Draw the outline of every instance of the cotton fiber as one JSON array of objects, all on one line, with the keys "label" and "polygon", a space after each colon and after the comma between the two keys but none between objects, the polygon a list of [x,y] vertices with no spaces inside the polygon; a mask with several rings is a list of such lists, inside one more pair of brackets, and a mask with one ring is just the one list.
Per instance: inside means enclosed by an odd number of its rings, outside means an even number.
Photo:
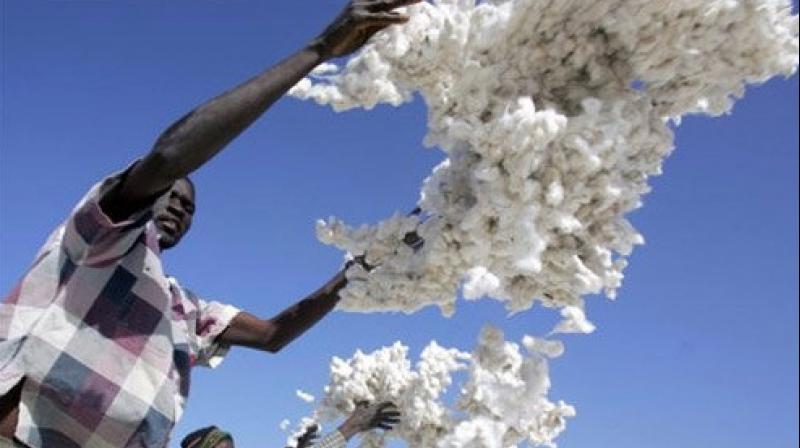
[{"label": "cotton fiber", "polygon": [[[426,347],[414,367],[408,358],[408,348],[399,342],[367,354],[358,352],[348,360],[333,358],[330,369],[330,381],[325,390],[325,396],[315,413],[315,418],[323,422],[350,415],[358,401],[368,401],[374,403],[388,400],[396,404],[402,416],[400,423],[390,431],[369,433],[362,437],[360,447],[383,447],[390,439],[400,439],[410,448],[512,447],[525,442],[535,445],[552,446],[554,438],[565,429],[566,420],[576,414],[573,407],[561,401],[554,403],[548,399],[550,383],[547,357],[559,356],[563,350],[558,341],[548,341],[527,336],[522,341],[528,353],[520,352],[519,345],[505,340],[501,330],[488,326],[483,329],[476,348],[470,353],[444,348],[433,341]],[[451,387],[460,392],[453,402],[446,400],[444,394]]]},{"label": "cotton fiber", "polygon": [[[328,64],[290,90],[291,95],[329,105],[339,111],[358,107],[368,109],[382,103],[400,105],[419,94],[428,108],[428,128],[424,144],[441,149],[445,158],[422,184],[418,215],[396,215],[374,225],[352,227],[334,218],[317,223],[319,239],[352,254],[366,254],[367,263],[376,267],[368,276],[359,265],[351,268],[340,308],[351,311],[400,311],[410,313],[429,305],[439,306],[445,315],[453,314],[459,290],[468,299],[485,297],[502,301],[511,313],[528,309],[537,300],[550,307],[583,306],[584,295],[602,293],[613,299],[621,284],[628,255],[645,240],[626,218],[627,213],[641,206],[651,176],[660,174],[663,160],[673,150],[672,124],[687,114],[727,114],[748,83],[760,83],[776,75],[794,74],[798,63],[798,19],[786,0],[515,0],[501,1],[440,0],[408,7],[409,22],[378,34],[340,69]],[[411,231],[424,240],[422,247],[412,248],[403,239]]]}]

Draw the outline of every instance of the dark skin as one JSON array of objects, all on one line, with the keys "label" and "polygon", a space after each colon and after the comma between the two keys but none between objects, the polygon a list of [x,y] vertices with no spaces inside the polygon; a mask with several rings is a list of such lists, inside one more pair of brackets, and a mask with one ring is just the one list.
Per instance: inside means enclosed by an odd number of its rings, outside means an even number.
[{"label": "dark skin", "polygon": [[[344,437],[348,441],[356,434],[373,429],[391,430],[394,425],[399,423],[400,413],[393,403],[387,401],[370,405],[366,402],[361,402],[357,404],[355,409],[351,415],[337,429]],[[305,433],[297,439],[297,448],[307,448],[313,446],[318,436],[319,427],[316,424],[308,428]]]},{"label": "dark skin", "polygon": [[[162,251],[176,246],[190,228],[194,211],[195,190],[185,178],[212,158],[256,120],[294,85],[318,65],[333,58],[347,55],[357,50],[372,36],[388,26],[405,23],[408,17],[393,10],[422,0],[351,0],[344,9],[322,33],[296,52],[265,71],[194,109],[167,128],[157,139],[152,150],[128,171],[124,179],[101,199],[101,208],[114,221],[119,222],[154,202],[154,219]],[[315,291],[272,318],[263,319],[245,312],[240,312],[218,338],[222,344],[245,346],[275,353],[297,338],[331,311],[339,300],[338,291],[346,285],[343,269]],[[20,392],[24,379],[19,384],[0,399],[0,435],[11,438],[16,427]]]},{"label": "dark skin", "polygon": [[338,429],[348,442],[355,434],[373,429],[391,430],[393,425],[399,423],[400,414],[395,405],[388,401],[379,403],[369,404],[366,402],[359,402],[351,415]]},{"label": "dark skin", "polygon": [[[386,402],[370,405],[366,402],[360,402],[350,416],[337,428],[348,442],[355,434],[373,429],[391,430],[393,426],[399,422],[400,413],[392,402]],[[308,448],[313,446],[319,437],[319,425],[312,425],[306,429],[305,433],[298,437],[296,448]],[[215,444],[213,448],[234,448],[235,444],[232,439],[225,439]],[[188,443],[187,448],[197,447],[203,439],[199,437]]]}]

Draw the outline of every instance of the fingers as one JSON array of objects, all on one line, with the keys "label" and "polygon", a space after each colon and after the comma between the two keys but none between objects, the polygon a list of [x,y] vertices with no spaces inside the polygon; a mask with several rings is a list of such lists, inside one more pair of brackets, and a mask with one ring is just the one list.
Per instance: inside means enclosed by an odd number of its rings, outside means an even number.
[{"label": "fingers", "polygon": [[368,8],[373,11],[390,11],[394,9],[407,6],[421,2],[423,0],[375,0],[369,3]]},{"label": "fingers", "polygon": [[312,437],[304,437],[306,436],[301,437],[297,440],[298,446],[299,447],[305,447],[313,445],[313,441],[314,443],[318,437],[316,435]]},{"label": "fingers", "polygon": [[390,422],[395,422],[399,421],[399,418],[401,414],[399,411],[392,411],[388,412],[385,412],[381,414],[382,420]]},{"label": "fingers", "polygon": [[382,403],[378,406],[373,425],[373,427],[379,428],[385,430],[391,430],[393,426],[399,423],[401,414],[393,403],[387,401]]},{"label": "fingers", "polygon": [[407,15],[395,12],[366,12],[360,15],[361,23],[366,26],[371,27],[381,28],[396,24],[401,24],[406,22],[410,19]]},{"label": "fingers", "polygon": [[318,429],[313,429],[315,430],[309,430],[300,437],[303,440],[309,440],[318,437],[317,430]]},{"label": "fingers", "polygon": [[380,420],[375,426],[382,429],[387,430],[391,430],[394,426],[400,422],[399,418],[400,414],[399,412],[393,412],[391,416],[387,414],[383,415]]},{"label": "fingers", "polygon": [[409,18],[407,15],[396,12],[395,9],[421,2],[423,0],[371,0],[360,5],[365,13],[361,16],[365,23],[376,26],[386,27],[395,24],[399,24],[407,22]]},{"label": "fingers", "polygon": [[376,415],[381,416],[388,414],[396,414],[400,415],[395,404],[390,401],[384,401],[376,406]]},{"label": "fingers", "polygon": [[390,411],[388,412],[384,412],[380,414],[380,422],[384,424],[394,424],[399,423],[401,414],[399,411]]},{"label": "fingers", "polygon": [[300,436],[298,440],[304,442],[310,441],[312,439],[318,437],[317,431],[319,430],[319,427],[316,423],[306,428],[305,432]]},{"label": "fingers", "polygon": [[407,15],[398,12],[394,9],[417,3],[422,0],[351,0],[340,14],[323,32],[319,37],[314,40],[325,58],[340,57],[350,54],[363,46],[372,36],[391,25],[402,24],[410,20]]},{"label": "fingers", "polygon": [[395,425],[399,423],[400,422],[399,418],[396,418],[392,419],[384,419],[377,424],[378,427],[390,426],[390,427]]},{"label": "fingers", "polygon": [[315,429],[315,431],[311,433],[307,432],[297,439],[297,448],[304,448],[309,447],[314,445],[319,437]]}]

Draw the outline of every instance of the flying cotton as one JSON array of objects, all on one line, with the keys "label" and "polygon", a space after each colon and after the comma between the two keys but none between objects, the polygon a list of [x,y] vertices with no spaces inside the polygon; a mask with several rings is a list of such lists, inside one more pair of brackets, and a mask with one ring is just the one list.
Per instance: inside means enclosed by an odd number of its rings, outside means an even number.
[{"label": "flying cotton", "polygon": [[[428,128],[424,144],[443,150],[445,158],[422,184],[418,214],[398,214],[374,225],[352,227],[333,217],[317,224],[318,239],[354,255],[363,254],[374,270],[368,274],[359,264],[350,268],[340,308],[352,311],[400,311],[410,313],[429,305],[439,306],[445,315],[453,314],[459,292],[468,299],[486,297],[502,301],[511,313],[529,309],[537,299],[546,306],[583,308],[583,295],[601,293],[612,299],[621,284],[628,256],[644,239],[625,217],[642,204],[650,176],[661,174],[662,162],[674,147],[671,125],[687,114],[719,115],[729,112],[735,99],[743,95],[746,84],[795,73],[798,63],[798,19],[787,0],[497,0],[490,1],[440,0],[408,7],[410,22],[379,33],[340,69],[329,65],[295,85],[290,94],[331,106],[337,111],[386,103],[397,106],[419,95],[428,108]],[[589,326],[572,313],[562,331],[589,331]],[[462,434],[471,434],[471,426],[463,426]]]},{"label": "flying cotton", "polygon": [[[526,336],[522,341],[527,353],[520,352],[519,345],[505,340],[500,330],[487,326],[482,331],[476,348],[470,353],[442,347],[432,341],[421,353],[419,360],[413,368],[408,356],[408,348],[399,342],[367,354],[358,352],[348,360],[333,358],[330,369],[330,381],[325,390],[325,395],[314,416],[324,422],[349,415],[359,401],[379,402],[387,400],[396,404],[402,416],[401,422],[391,431],[366,433],[361,439],[360,448],[383,447],[392,439],[402,440],[408,448],[458,448],[467,447],[506,448],[527,442],[535,445],[552,446],[554,438],[565,429],[567,419],[576,415],[573,407],[561,401],[554,403],[547,398],[550,386],[547,357],[558,356],[558,341],[547,341]],[[444,394],[453,385],[460,392],[454,403],[445,400]]]},{"label": "flying cotton", "polygon": [[[591,333],[595,328],[584,313],[583,296],[601,293],[613,299],[622,282],[628,256],[645,240],[625,216],[642,205],[650,177],[661,174],[662,163],[674,148],[672,128],[687,114],[721,115],[729,112],[748,84],[762,83],[774,76],[795,74],[798,64],[798,19],[786,0],[436,0],[408,7],[409,22],[380,32],[341,68],[328,64],[291,88],[290,95],[343,110],[387,104],[399,106],[418,95],[428,108],[428,129],[423,144],[443,150],[444,158],[423,182],[415,214],[397,214],[375,224],[354,227],[334,217],[317,223],[317,238],[352,255],[364,255],[370,273],[360,263],[350,266],[339,309],[358,312],[397,311],[412,313],[426,306],[437,306],[448,316],[456,311],[456,298],[501,300],[511,313],[529,309],[536,302],[560,309],[562,320],[550,333]],[[405,346],[399,343],[368,354],[356,353],[349,361],[333,358],[331,379],[316,415],[322,422],[348,414],[358,400],[392,400],[404,415],[396,430],[363,436],[361,448],[382,447],[394,436],[413,448],[507,448],[522,445],[551,445],[576,411],[566,403],[549,401],[548,359],[562,355],[565,346],[559,341],[527,336],[521,340],[528,356],[520,354],[518,345],[504,340],[501,331],[488,327],[471,354],[430,344],[412,369]],[[454,406],[444,402],[442,396],[462,370],[467,376]]]},{"label": "flying cotton", "polygon": [[310,403],[314,401],[315,397],[312,395],[302,390],[298,389],[295,393],[298,398],[305,402]]}]

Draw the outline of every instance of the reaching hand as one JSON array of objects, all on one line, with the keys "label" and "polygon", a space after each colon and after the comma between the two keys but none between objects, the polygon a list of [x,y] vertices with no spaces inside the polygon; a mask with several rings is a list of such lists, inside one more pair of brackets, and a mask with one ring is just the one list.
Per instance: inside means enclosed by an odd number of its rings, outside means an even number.
[{"label": "reaching hand", "polygon": [[393,425],[399,422],[400,413],[392,402],[385,402],[369,405],[365,402],[361,402],[357,404],[356,408],[350,416],[338,429],[347,440],[357,433],[377,428],[387,430],[391,430]]},{"label": "reaching hand", "polygon": [[323,32],[316,41],[325,57],[329,58],[342,56],[352,53],[362,46],[371,37],[379,31],[391,25],[404,23],[408,20],[408,16],[394,11],[394,9],[420,2],[422,0],[351,0],[339,15]]},{"label": "reaching hand", "polygon": [[312,446],[316,441],[319,436],[318,434],[319,426],[315,424],[306,428],[306,432],[298,438],[296,448],[307,448]]}]

